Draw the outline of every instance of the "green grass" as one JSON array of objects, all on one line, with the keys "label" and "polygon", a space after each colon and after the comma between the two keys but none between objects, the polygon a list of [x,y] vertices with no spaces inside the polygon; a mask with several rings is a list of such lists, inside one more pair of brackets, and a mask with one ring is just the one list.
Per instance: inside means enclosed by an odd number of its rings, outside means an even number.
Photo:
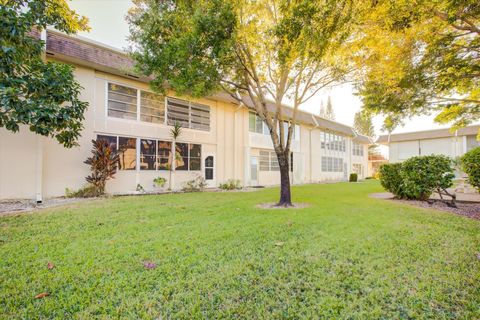
[{"label": "green grass", "polygon": [[[367,197],[369,193],[381,191],[378,183],[371,182],[352,184],[344,183],[293,187],[294,201],[311,203],[311,207],[297,210],[262,210],[255,207],[256,203],[276,201],[278,189],[267,189],[256,192],[186,194],[116,198],[73,205],[32,214],[0,218],[0,318],[164,318],[250,318],[336,318],[364,319],[421,318],[460,318],[467,319],[480,318],[480,260],[475,256],[480,250],[480,222],[442,212],[417,208]],[[142,265],[145,260],[156,262],[157,268],[148,270]],[[35,294],[47,291],[52,295],[42,299],[34,299]],[[46,266],[51,260],[56,267],[49,271]]]}]

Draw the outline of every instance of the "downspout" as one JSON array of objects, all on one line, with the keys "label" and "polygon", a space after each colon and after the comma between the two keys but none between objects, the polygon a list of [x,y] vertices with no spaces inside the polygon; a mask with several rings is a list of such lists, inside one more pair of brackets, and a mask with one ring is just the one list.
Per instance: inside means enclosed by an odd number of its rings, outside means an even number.
[{"label": "downspout", "polygon": [[313,126],[315,127],[308,129],[310,130],[309,145],[309,158],[310,156],[309,165],[309,177],[310,183],[313,183],[312,176],[313,165],[312,164],[313,160],[313,156],[312,147],[313,147],[312,142],[312,131],[318,127],[319,127],[319,125],[315,117],[312,114],[312,119],[315,125]]},{"label": "downspout", "polygon": [[234,109],[234,115],[233,134],[233,161],[234,159],[233,168],[233,179],[236,179],[237,161],[237,144],[235,143],[236,135],[236,130],[237,124],[236,126],[237,118],[237,112],[243,107],[243,103],[240,103],[238,107]]},{"label": "downspout", "polygon": [[[41,204],[43,201],[43,159],[44,155],[43,136],[37,134],[36,145],[36,153],[35,176],[35,194],[36,192],[35,200],[37,204]],[[46,49],[47,33],[46,29],[42,29],[40,36],[40,40],[43,41],[43,45],[41,55],[41,59],[46,63]]]}]

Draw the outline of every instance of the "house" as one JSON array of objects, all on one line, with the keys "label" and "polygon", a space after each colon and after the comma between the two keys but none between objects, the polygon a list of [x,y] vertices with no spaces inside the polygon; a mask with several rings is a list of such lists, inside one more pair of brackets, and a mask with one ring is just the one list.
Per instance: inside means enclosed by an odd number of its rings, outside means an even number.
[{"label": "house", "polygon": [[[63,196],[66,188],[77,189],[83,186],[90,168],[82,162],[91,154],[91,139],[104,138],[121,151],[120,167],[114,178],[107,183],[107,191],[111,193],[125,193],[134,191],[139,183],[146,191],[154,189],[153,179],[160,176],[169,179],[169,166],[171,145],[170,128],[177,121],[184,128],[177,144],[177,151],[180,155],[175,176],[175,189],[181,188],[183,183],[200,175],[204,177],[211,188],[230,179],[239,179],[244,186],[265,186],[278,184],[280,178],[278,163],[265,125],[248,106],[240,106],[225,93],[202,99],[178,96],[170,91],[165,97],[152,92],[148,85],[149,79],[132,73],[133,62],[125,53],[97,42],[48,30],[46,34],[46,58],[74,65],[76,78],[83,88],[81,98],[90,105],[85,113],[84,127],[78,147],[66,149],[52,139],[33,134],[25,126],[17,133],[12,133],[0,127],[0,199],[25,198],[41,201],[43,197]],[[295,184],[346,180],[350,172],[357,171],[362,179],[368,163],[368,147],[370,140],[366,137],[357,135],[351,127],[304,112],[299,112],[291,149],[292,153],[291,180]],[[284,112],[287,121],[293,110],[285,105]],[[275,106],[269,105],[273,112]]]},{"label": "house", "polygon": [[480,129],[480,125],[474,125],[462,128],[452,132],[450,129],[441,129],[394,134],[380,136],[377,140],[377,144],[387,145],[389,148],[389,161],[393,163],[397,162],[401,162],[413,156],[428,155],[445,155],[455,159],[461,156],[473,148],[480,146],[479,142],[476,138]]},{"label": "house", "polygon": [[378,152],[372,152],[374,153],[369,153],[368,160],[368,175],[369,177],[373,177],[378,173],[380,166],[386,163],[388,163],[388,159],[386,159],[384,155]]}]

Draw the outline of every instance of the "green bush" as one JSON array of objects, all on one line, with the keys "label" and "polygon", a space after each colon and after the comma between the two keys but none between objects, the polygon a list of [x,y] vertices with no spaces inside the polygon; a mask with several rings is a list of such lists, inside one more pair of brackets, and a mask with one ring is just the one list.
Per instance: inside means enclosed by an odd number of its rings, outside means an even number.
[{"label": "green bush", "polygon": [[153,181],[155,185],[156,186],[160,188],[163,188],[164,187],[167,180],[165,178],[161,177],[156,177]]},{"label": "green bush", "polygon": [[195,179],[190,180],[184,183],[182,190],[182,191],[187,192],[196,192],[203,191],[207,184],[205,180],[202,176],[198,175]]},{"label": "green bush", "polygon": [[402,163],[388,163],[380,166],[378,173],[379,179],[382,186],[388,191],[394,194],[398,198],[405,198],[405,194],[403,188],[402,189],[403,183],[401,173]]},{"label": "green bush", "polygon": [[103,195],[103,192],[101,193],[100,194],[97,187],[91,184],[88,184],[77,190],[72,190],[68,188],[65,189],[65,196],[68,198],[86,198],[97,197]]},{"label": "green bush", "polygon": [[461,165],[462,169],[468,176],[468,180],[471,185],[476,188],[480,191],[480,146],[471,150],[461,157]]},{"label": "green bush", "polygon": [[402,180],[402,188],[407,199],[427,200],[433,192],[446,189],[453,185],[454,174],[453,161],[451,158],[441,155],[433,155],[429,156],[421,156],[413,157],[405,161],[402,165],[400,172]]},{"label": "green bush", "polygon": [[228,181],[219,185],[219,188],[223,190],[237,190],[242,188],[240,180],[236,179],[229,179]]},{"label": "green bush", "polygon": [[357,182],[358,180],[358,174],[356,173],[351,173],[349,177],[349,182]]}]

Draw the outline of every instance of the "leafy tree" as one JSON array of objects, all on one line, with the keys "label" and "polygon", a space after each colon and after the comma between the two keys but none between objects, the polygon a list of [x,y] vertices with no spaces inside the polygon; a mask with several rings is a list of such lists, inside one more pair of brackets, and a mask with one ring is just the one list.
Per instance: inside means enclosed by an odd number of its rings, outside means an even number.
[{"label": "leafy tree", "polygon": [[386,115],[385,127],[390,130],[407,118],[420,114],[436,114],[435,120],[440,123],[453,123],[455,128],[463,126],[480,119],[480,3],[476,0],[379,0],[372,3],[370,7],[365,7],[363,19],[358,21],[363,28],[359,28],[356,33],[356,41],[352,44],[353,60],[361,70],[357,89],[362,97],[365,108],[373,113]]},{"label": "leafy tree", "polygon": [[327,103],[324,117],[327,119],[331,120],[335,120],[335,114],[331,100],[330,95],[327,100]]},{"label": "leafy tree", "polygon": [[0,120],[0,126],[17,133],[20,125],[28,125],[31,131],[41,135],[54,137],[66,147],[74,146],[82,128],[83,114],[88,104],[79,100],[81,87],[75,80],[73,74],[73,67],[55,62],[45,62],[43,55],[43,48],[45,43],[38,38],[40,32],[50,26],[69,34],[88,29],[86,18],[78,16],[74,11],[69,8],[65,0],[0,0]]},{"label": "leafy tree", "polygon": [[83,163],[90,165],[91,170],[91,174],[86,177],[86,181],[94,187],[94,196],[104,195],[105,191],[106,183],[109,179],[112,179],[116,172],[119,161],[119,153],[110,145],[108,141],[101,139],[98,140],[92,140],[93,147],[91,153],[93,154]]},{"label": "leafy tree", "polygon": [[375,136],[375,132],[373,124],[371,115],[365,112],[360,111],[355,113],[354,118],[354,122],[353,126],[356,132],[362,135],[368,136],[368,137],[372,138]]},{"label": "leafy tree", "polygon": [[326,118],[326,112],[325,107],[323,103],[323,101],[321,101],[319,113],[319,116],[323,118]]},{"label": "leafy tree", "polygon": [[[310,1],[264,0],[253,1],[211,0],[188,1],[180,0],[134,0],[135,5],[128,15],[134,59],[139,71],[154,78],[151,85],[154,90],[164,91],[167,85],[178,93],[196,96],[205,96],[222,90],[230,94],[231,98],[254,109],[268,127],[280,167],[281,185],[279,205],[291,206],[289,167],[290,146],[298,107],[307,101],[320,90],[340,80],[346,72],[346,66],[335,54],[341,47],[350,33],[351,19],[355,9],[352,0],[331,1],[327,0]],[[282,105],[287,98],[293,103],[293,117],[285,119]],[[267,105],[271,100],[275,106],[275,111],[268,110]],[[287,133],[281,124],[284,119],[289,122]]]}]

